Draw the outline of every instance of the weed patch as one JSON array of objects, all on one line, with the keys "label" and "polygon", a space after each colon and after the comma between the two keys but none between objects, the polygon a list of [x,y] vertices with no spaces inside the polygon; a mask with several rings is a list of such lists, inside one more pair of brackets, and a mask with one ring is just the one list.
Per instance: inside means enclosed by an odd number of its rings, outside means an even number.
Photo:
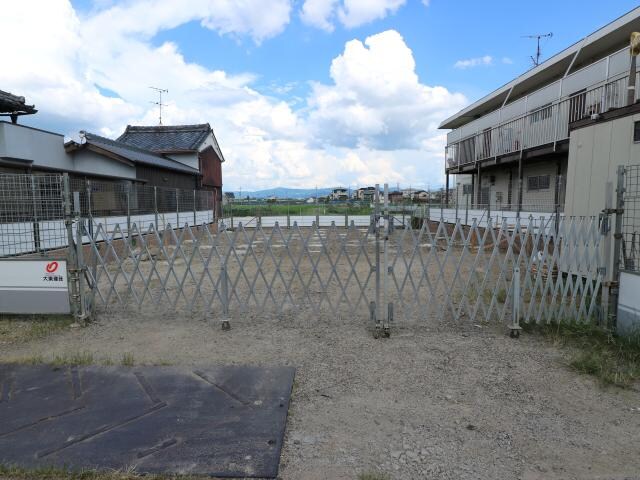
[{"label": "weed patch", "polygon": [[592,375],[599,379],[604,385],[613,385],[624,388],[629,388],[640,380],[640,335],[624,337],[616,335],[615,333],[592,324],[562,323],[541,325],[531,324],[523,324],[523,330],[530,333],[539,334],[552,342],[557,346],[571,350],[569,364],[573,369],[581,373]]},{"label": "weed patch", "polygon": [[22,343],[38,339],[47,337],[66,329],[74,322],[73,317],[66,315],[33,316],[28,315],[26,316],[0,316],[0,345]]},{"label": "weed patch", "polygon": [[358,475],[358,480],[390,480],[390,476],[384,473],[372,472],[366,472]]}]

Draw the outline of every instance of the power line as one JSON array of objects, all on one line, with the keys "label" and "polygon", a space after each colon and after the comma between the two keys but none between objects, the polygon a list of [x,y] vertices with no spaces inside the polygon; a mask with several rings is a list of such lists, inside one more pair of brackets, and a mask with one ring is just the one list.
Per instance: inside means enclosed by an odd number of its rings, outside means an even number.
[{"label": "power line", "polygon": [[536,39],[537,43],[537,47],[535,57],[533,56],[530,57],[533,63],[534,67],[538,66],[540,63],[541,54],[540,41],[543,38],[550,38],[554,35],[551,31],[550,33],[546,34],[528,35],[523,36],[523,38]]}]

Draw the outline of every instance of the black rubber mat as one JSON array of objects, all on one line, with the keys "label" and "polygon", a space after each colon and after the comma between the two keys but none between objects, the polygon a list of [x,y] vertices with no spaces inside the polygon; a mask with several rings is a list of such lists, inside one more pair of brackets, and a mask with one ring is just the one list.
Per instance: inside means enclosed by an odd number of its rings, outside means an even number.
[{"label": "black rubber mat", "polygon": [[288,367],[267,368],[240,366],[191,368],[177,367],[56,367],[48,365],[0,365],[0,463],[25,467],[55,466],[72,469],[133,469],[140,473],[197,474],[224,477],[277,477],[278,467],[295,369]]}]

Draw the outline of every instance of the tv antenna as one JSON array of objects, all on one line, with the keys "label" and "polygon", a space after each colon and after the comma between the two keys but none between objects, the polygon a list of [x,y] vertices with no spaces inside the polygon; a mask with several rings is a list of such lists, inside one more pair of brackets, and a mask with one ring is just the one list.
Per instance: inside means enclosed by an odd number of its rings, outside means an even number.
[{"label": "tv antenna", "polygon": [[159,125],[162,125],[162,107],[167,105],[162,103],[162,94],[164,93],[168,93],[168,89],[164,89],[156,87],[150,86],[149,88],[154,90],[158,92],[159,96],[159,101],[155,102],[151,101],[150,103],[157,105],[159,108]]},{"label": "tv antenna", "polygon": [[523,36],[523,38],[536,39],[537,43],[537,47],[535,57],[533,56],[530,57],[533,63],[534,67],[538,66],[540,63],[541,52],[540,43],[541,38],[551,38],[554,34],[551,32],[547,34],[527,35]]}]

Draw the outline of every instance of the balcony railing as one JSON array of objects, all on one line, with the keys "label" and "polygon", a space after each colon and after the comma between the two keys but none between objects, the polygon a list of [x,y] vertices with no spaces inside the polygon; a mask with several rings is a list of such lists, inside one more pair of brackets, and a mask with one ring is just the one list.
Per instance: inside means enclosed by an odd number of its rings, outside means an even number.
[{"label": "balcony railing", "polygon": [[569,123],[626,105],[628,76],[605,84],[593,89],[578,93],[527,113],[523,115],[450,144],[446,148],[447,168],[456,167],[537,147],[558,142],[569,138]]}]

